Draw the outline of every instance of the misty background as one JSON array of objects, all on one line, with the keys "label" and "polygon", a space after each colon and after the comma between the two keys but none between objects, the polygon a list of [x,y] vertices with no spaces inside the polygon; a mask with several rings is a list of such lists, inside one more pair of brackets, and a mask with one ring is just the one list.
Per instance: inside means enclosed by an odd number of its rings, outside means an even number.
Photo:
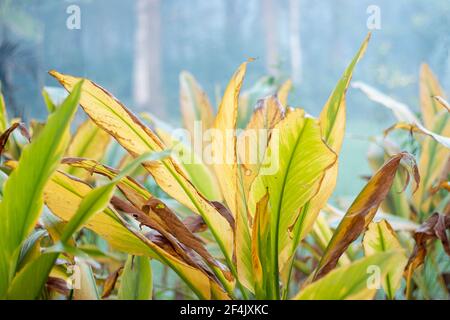
[{"label": "misty background", "polygon": [[[195,76],[215,104],[237,66],[249,58],[256,58],[249,64],[244,90],[264,76],[272,76],[275,83],[291,78],[295,84],[289,100],[290,105],[303,107],[312,114],[317,116],[337,81],[367,33],[368,7],[375,4],[380,10],[380,29],[374,30],[366,55],[357,67],[353,79],[365,82],[418,110],[418,72],[422,61],[429,64],[446,91],[450,93],[450,0],[325,0],[321,1],[303,0],[84,0],[73,1],[53,0],[38,1],[28,0],[0,0],[0,80],[10,115],[23,118],[28,121],[32,118],[45,119],[47,113],[40,94],[43,86],[59,86],[47,73],[50,69],[91,79],[104,87],[134,111],[150,111],[171,124],[180,126],[178,75],[183,70],[187,70]],[[392,125],[395,121],[390,112],[369,101],[362,93],[350,88],[347,97],[348,119],[346,137],[341,158],[337,194],[354,197],[365,182],[359,177],[369,173],[366,158],[369,137]],[[75,4],[80,10],[80,28],[68,29],[67,22],[73,12],[67,9]]]}]

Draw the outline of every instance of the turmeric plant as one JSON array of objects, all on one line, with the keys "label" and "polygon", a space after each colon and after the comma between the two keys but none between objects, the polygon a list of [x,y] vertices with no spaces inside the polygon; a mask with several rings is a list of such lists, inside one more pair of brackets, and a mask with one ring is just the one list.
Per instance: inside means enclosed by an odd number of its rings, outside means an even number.
[{"label": "turmeric plant", "polygon": [[[0,298],[7,299],[65,298],[70,299],[150,299],[152,295],[152,268],[149,259],[157,261],[174,272],[182,283],[182,296],[203,299],[373,299],[378,292],[384,292],[387,298],[394,298],[400,286],[409,253],[389,221],[373,222],[378,210],[392,195],[391,187],[397,185],[399,177],[412,177],[423,197],[420,163],[418,169],[412,154],[399,150],[389,155],[343,215],[337,226],[332,226],[324,215],[332,207],[327,204],[336,184],[339,156],[344,137],[346,114],[345,96],[355,67],[366,51],[370,35],[365,40],[333,90],[318,117],[288,105],[288,94],[292,85],[288,80],[266,96],[268,88],[260,85],[241,93],[248,62],[240,65],[226,87],[216,113],[211,101],[192,75],[185,72],[180,75],[180,102],[185,130],[177,130],[147,112],[137,116],[105,89],[92,81],[53,71],[49,72],[70,94],[59,107],[44,93],[50,116],[43,128],[33,127],[29,134],[30,142],[18,140],[10,133],[20,125],[9,123],[3,103],[0,140],[4,157],[0,209],[1,227]],[[70,138],[70,123],[78,104],[89,117]],[[378,287],[368,285],[369,270],[375,266],[382,280]],[[252,113],[249,103],[258,92],[264,92]],[[304,250],[316,254],[315,259],[302,261]],[[76,265],[79,285],[73,284],[71,273]]]}]

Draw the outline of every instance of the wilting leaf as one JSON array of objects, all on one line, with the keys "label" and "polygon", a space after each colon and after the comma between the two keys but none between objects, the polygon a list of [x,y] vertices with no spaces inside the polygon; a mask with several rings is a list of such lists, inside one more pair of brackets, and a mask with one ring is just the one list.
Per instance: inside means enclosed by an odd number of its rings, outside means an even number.
[{"label": "wilting leaf", "polygon": [[357,261],[334,270],[319,280],[308,285],[300,291],[294,299],[299,300],[356,300],[373,299],[377,289],[376,281],[382,279],[377,279],[376,275],[379,270],[379,277],[383,277],[397,268],[398,264],[401,260],[401,256],[396,250],[383,253],[378,253],[361,259]]},{"label": "wilting leaf", "polygon": [[203,245],[201,240],[188,230],[186,226],[179,219],[174,212],[158,199],[152,197],[142,209],[149,217],[154,217],[166,231],[174,236],[179,242],[195,251],[212,266],[220,267],[218,263],[208,252]]},{"label": "wilting leaf", "polygon": [[[89,80],[85,80],[81,96],[80,103],[84,110],[99,127],[106,131],[116,139],[129,153],[135,157],[146,152],[160,152],[166,148],[156,135],[108,92]],[[231,261],[232,251],[232,229],[212,205],[191,183],[173,159],[169,158],[163,160],[145,164],[144,166],[151,174],[160,187],[171,196],[197,213],[201,214],[216,239],[218,244],[228,261]],[[67,90],[71,91],[77,78],[52,71],[51,73]]]},{"label": "wilting leaf", "polygon": [[[400,169],[395,177],[390,191],[385,201],[382,202],[381,207],[382,210],[396,216],[400,216],[409,219],[411,215],[411,209],[407,193],[403,192],[399,192],[404,188],[405,182],[405,174]],[[367,155],[369,164],[373,172],[376,172],[392,154],[395,154],[401,151],[399,147],[388,139],[384,138],[379,140],[377,139],[375,143],[371,144]]]},{"label": "wilting leaf", "polygon": [[[378,222],[382,220],[386,220],[392,227],[396,231],[408,231],[406,232],[414,231],[419,225],[411,220],[390,214],[384,213],[380,208],[376,214],[373,220],[374,222]],[[333,227],[337,227],[342,219],[346,213],[328,204],[324,209],[324,211],[328,212],[334,215],[334,218],[330,219],[330,225]],[[391,189],[392,192],[392,186]]]},{"label": "wilting leaf", "polygon": [[[413,161],[415,160],[408,153],[399,153],[386,162],[374,175],[355,199],[337,228],[317,268],[314,276],[314,280],[321,278],[333,269],[336,265],[340,257],[352,242],[358,238],[369,225],[376,213],[381,203],[386,197],[390,189],[399,166],[402,159]],[[414,177],[417,185],[419,182],[419,178],[415,164],[413,164]]]},{"label": "wilting leaf", "polygon": [[381,220],[379,223],[372,222],[368,228],[364,235],[363,244],[365,256],[371,256],[377,254],[395,250],[398,251],[398,266],[390,272],[385,273],[383,280],[383,288],[389,300],[390,299],[394,299],[396,291],[397,291],[400,285],[404,266],[406,265],[407,259],[403,251],[403,249],[396,236],[394,231],[386,220]]},{"label": "wilting leaf", "polygon": [[438,213],[434,213],[414,232],[415,246],[412,254],[405,269],[405,275],[409,278],[418,267],[423,264],[425,258],[427,253],[427,244],[430,240],[439,239],[442,243],[445,252],[450,256],[450,247],[448,238],[446,232],[446,230],[450,228],[450,216],[445,216]]},{"label": "wilting leaf", "polygon": [[[91,159],[95,161],[99,161],[103,158],[110,141],[110,136],[94,124],[88,119],[80,125],[73,137],[66,154],[67,157],[75,157]],[[87,172],[73,168],[69,168],[67,172],[70,174],[75,175],[81,178],[87,178]]]},{"label": "wilting leaf", "polygon": [[150,300],[152,297],[152,274],[151,265],[149,259],[146,257],[133,256],[129,255],[126,262],[121,278],[118,294],[118,298],[122,300]]},{"label": "wilting leaf", "polygon": [[139,166],[142,162],[160,160],[168,155],[164,151],[159,153],[147,153],[138,157],[129,164],[117,175],[111,181],[106,184],[96,188],[89,192],[82,200],[75,215],[71,218],[65,227],[61,236],[61,242],[65,243],[74,232],[88,221],[91,217],[93,215],[97,213],[102,212],[106,209],[114,193],[116,185],[124,178]]},{"label": "wilting leaf", "polygon": [[183,221],[184,225],[193,233],[197,233],[205,231],[207,228],[207,226],[201,216],[191,216],[193,215],[186,217]]},{"label": "wilting leaf", "polygon": [[15,129],[19,128],[19,129],[24,137],[26,137],[30,142],[30,136],[24,124],[19,122],[17,122],[13,124],[0,135],[0,155],[2,155],[6,145],[9,137]]},{"label": "wilting leaf", "polygon": [[3,199],[0,205],[0,245],[1,249],[0,254],[0,296],[4,295],[16,268],[21,245],[34,227],[41,212],[43,205],[42,196],[45,184],[58,165],[68,144],[69,138],[69,125],[77,106],[80,94],[81,82],[74,86],[73,92],[53,115],[49,117],[47,124],[40,136],[24,149],[17,167],[9,177],[5,184],[3,192]]},{"label": "wilting leaf", "polygon": [[432,137],[424,139],[422,143],[421,153],[419,163],[419,172],[421,173],[422,179],[417,191],[413,197],[414,203],[421,217],[429,213],[431,205],[431,201],[429,192],[432,187],[435,180],[442,171],[446,162],[441,159],[447,159],[450,155],[448,148],[448,136],[450,136],[450,114],[444,110],[437,117],[435,114],[440,107],[436,106],[437,102],[433,97],[432,94],[442,93],[437,81],[431,73],[425,64],[421,71],[421,104],[425,126],[423,126],[407,106],[364,84],[358,83],[357,86],[365,92],[369,98],[392,110],[396,116],[398,120],[406,124],[401,126],[411,129],[417,129]]},{"label": "wilting leaf", "polygon": [[102,296],[101,294],[102,299],[109,297],[112,293],[115,287],[117,281],[123,269],[122,265],[121,267],[117,268],[114,272],[111,273],[105,281],[103,289]]},{"label": "wilting leaf", "polygon": [[46,287],[48,290],[57,292],[65,296],[67,296],[70,294],[70,290],[65,279],[63,279],[56,277],[49,276],[46,282]]},{"label": "wilting leaf", "polygon": [[198,126],[197,132],[201,133],[211,127],[214,121],[213,108],[206,94],[191,74],[185,71],[180,74],[180,100],[181,112],[183,116],[183,121],[185,128],[191,133],[191,140],[195,135],[195,122]]}]

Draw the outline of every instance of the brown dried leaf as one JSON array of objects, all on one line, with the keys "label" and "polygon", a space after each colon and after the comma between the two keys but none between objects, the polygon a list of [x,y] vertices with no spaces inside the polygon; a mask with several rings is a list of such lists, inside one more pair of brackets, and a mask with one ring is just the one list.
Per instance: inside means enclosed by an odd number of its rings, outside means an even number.
[{"label": "brown dried leaf", "polygon": [[408,160],[408,164],[413,173],[416,184],[418,184],[420,179],[414,159],[410,154],[403,152],[392,157],[376,172],[354,201],[350,207],[334,233],[316,270],[313,280],[317,280],[325,275],[335,267],[339,259],[351,243],[357,239],[369,225],[376,213],[381,203],[387,196],[399,167],[402,160]]},{"label": "brown dried leaf", "polygon": [[405,276],[409,278],[415,270],[423,263],[427,253],[427,244],[430,240],[439,239],[442,243],[445,251],[450,257],[450,247],[448,238],[445,230],[450,228],[450,216],[437,213],[432,214],[414,233],[415,246],[405,269]]},{"label": "brown dried leaf", "polygon": [[151,234],[152,240],[161,247],[168,250],[174,255],[179,257],[187,263],[191,265],[202,269],[208,271],[199,261],[191,251],[192,250],[200,256],[212,267],[216,267],[220,268],[227,279],[231,279],[231,275],[212,257],[203,245],[203,241],[193,234],[176,215],[176,214],[161,201],[155,198],[149,199],[144,207],[140,210],[131,204],[114,196],[111,202],[114,207],[119,210],[132,215],[140,223],[158,232],[160,234]]},{"label": "brown dried leaf", "polygon": [[63,279],[49,276],[47,280],[46,285],[47,288],[55,291],[63,295],[69,295],[70,291],[69,287],[67,286],[67,282]]},{"label": "brown dried leaf", "polygon": [[198,233],[206,231],[207,227],[207,226],[202,217],[197,215],[187,216],[183,221],[184,225],[193,233]]},{"label": "brown dried leaf", "polygon": [[23,136],[29,141],[31,140],[30,135],[27,129],[24,124],[24,123],[17,122],[13,124],[0,135],[0,155],[2,154],[9,138],[13,131],[18,128]]},{"label": "brown dried leaf", "polygon": [[102,296],[103,299],[109,297],[114,289],[116,283],[119,277],[119,276],[123,269],[123,266],[121,266],[112,273],[109,275],[104,284]]},{"label": "brown dried leaf", "polygon": [[196,252],[211,265],[219,267],[217,262],[210,254],[203,245],[202,241],[189,230],[170,208],[169,208],[161,201],[155,198],[151,198],[142,209],[149,217],[155,214],[160,219],[162,227],[181,243],[190,248]]},{"label": "brown dried leaf", "polygon": [[[145,204],[147,200],[152,196],[149,191],[138,182],[131,177],[128,176],[118,183],[118,188],[124,195],[136,208],[141,209]],[[74,158],[64,158],[62,161],[63,164],[69,165],[73,167],[80,168],[87,170],[91,174],[95,173],[106,177],[112,179],[117,175],[119,171],[115,169],[105,165],[93,160],[82,158]]]}]

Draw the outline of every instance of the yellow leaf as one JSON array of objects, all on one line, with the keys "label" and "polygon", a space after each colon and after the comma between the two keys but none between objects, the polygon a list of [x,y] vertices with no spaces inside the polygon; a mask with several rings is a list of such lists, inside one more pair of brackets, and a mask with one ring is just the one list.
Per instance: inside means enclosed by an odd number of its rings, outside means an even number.
[{"label": "yellow leaf", "polygon": [[240,90],[242,85],[246,70],[247,63],[243,63],[234,74],[227,87],[219,107],[219,109],[212,128],[213,128],[211,139],[211,153],[214,169],[226,202],[233,216],[237,213],[238,190],[237,185],[237,167],[236,144],[236,130],[238,106],[238,99]]},{"label": "yellow leaf", "polygon": [[213,124],[211,134],[211,157],[214,170],[226,203],[235,221],[234,240],[237,270],[239,280],[244,285],[251,290],[253,286],[251,270],[250,232],[247,220],[247,213],[243,193],[238,181],[237,151],[236,148],[236,133],[238,110],[238,101],[240,91],[246,71],[247,61],[238,68],[232,77],[226,89],[219,107],[218,112]]},{"label": "yellow leaf", "polygon": [[[167,253],[164,249],[155,244],[138,231],[138,226],[134,226],[125,222],[116,212],[109,208],[104,211],[91,217],[87,222],[85,227],[90,229],[98,234],[117,250],[140,256],[144,255],[157,259],[172,268],[189,286],[200,298],[207,299],[211,297],[211,285],[212,280],[202,271],[189,265]],[[44,193],[44,200],[46,204],[53,213],[62,219],[66,221],[70,220],[75,213],[84,196],[90,192],[91,188],[86,184],[61,172],[56,172],[46,186]]]},{"label": "yellow leaf", "polygon": [[[131,155],[135,157],[150,151],[159,152],[166,148],[156,134],[143,124],[137,117],[115,98],[105,90],[89,80],[85,80],[82,90],[80,104],[84,110],[96,124],[115,138]],[[210,202],[196,189],[173,159],[168,158],[160,161],[147,162],[144,166],[151,174],[159,186],[172,197],[203,217],[227,260],[231,261],[233,244],[231,227],[226,220]],[[70,92],[78,78],[61,74],[52,70],[50,73]]]}]

